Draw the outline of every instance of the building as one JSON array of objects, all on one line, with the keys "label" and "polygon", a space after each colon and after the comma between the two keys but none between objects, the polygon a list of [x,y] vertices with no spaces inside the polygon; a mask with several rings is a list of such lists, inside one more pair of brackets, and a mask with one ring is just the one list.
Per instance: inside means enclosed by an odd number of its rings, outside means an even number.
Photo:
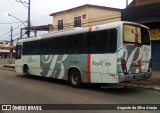
[{"label": "building", "polygon": [[84,5],[70,9],[58,12],[56,12],[49,15],[53,17],[53,25],[51,29],[49,30],[54,31],[59,30],[72,28],[75,27],[82,27],[91,26],[99,24],[109,23],[111,22],[120,21],[121,19],[121,9],[112,8],[101,6],[87,4],[85,5]]},{"label": "building", "polygon": [[160,0],[133,0],[129,6],[121,11],[121,17],[122,21],[131,21],[140,23],[145,25],[149,27],[150,29],[150,33],[152,44],[152,62],[153,70],[156,71],[160,71]]},{"label": "building", "polygon": [[[0,40],[0,58],[10,58],[10,42],[6,40]],[[13,57],[15,56],[15,51],[14,49],[12,53]]]}]

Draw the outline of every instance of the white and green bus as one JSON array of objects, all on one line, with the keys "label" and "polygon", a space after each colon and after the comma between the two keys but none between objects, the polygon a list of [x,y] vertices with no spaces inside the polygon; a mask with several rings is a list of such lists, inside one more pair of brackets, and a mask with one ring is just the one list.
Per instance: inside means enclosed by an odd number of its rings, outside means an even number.
[{"label": "white and green bus", "polygon": [[149,34],[149,29],[143,25],[130,22],[115,22],[113,23],[93,26],[91,27],[85,27],[63,30],[36,37],[18,40],[16,47],[16,57],[15,66],[16,72],[21,73],[25,73],[25,75],[34,75],[53,78],[66,80],[69,81],[70,85],[74,87],[79,87],[83,83],[119,83],[129,81],[146,79],[150,77],[152,73],[151,66],[151,46]]}]

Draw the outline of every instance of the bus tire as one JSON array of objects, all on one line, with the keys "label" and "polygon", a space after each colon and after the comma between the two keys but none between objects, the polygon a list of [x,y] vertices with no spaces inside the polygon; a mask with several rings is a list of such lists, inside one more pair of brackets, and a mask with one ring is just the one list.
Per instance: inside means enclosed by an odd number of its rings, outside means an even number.
[{"label": "bus tire", "polygon": [[29,71],[29,70],[28,66],[24,66],[24,74],[29,77],[30,76]]},{"label": "bus tire", "polygon": [[81,85],[81,75],[79,71],[80,70],[74,69],[72,69],[69,73],[69,82],[71,86],[75,88],[79,88]]}]

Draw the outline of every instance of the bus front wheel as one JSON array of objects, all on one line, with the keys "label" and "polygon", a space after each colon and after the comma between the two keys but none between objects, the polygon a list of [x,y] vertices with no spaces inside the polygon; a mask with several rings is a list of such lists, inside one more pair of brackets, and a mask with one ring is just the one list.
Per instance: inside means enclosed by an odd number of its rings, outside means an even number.
[{"label": "bus front wheel", "polygon": [[76,69],[72,69],[69,73],[69,82],[72,87],[77,88],[81,86],[81,77],[80,72]]},{"label": "bus front wheel", "polygon": [[27,76],[31,75],[29,74],[29,70],[28,66],[24,66],[24,74]]}]

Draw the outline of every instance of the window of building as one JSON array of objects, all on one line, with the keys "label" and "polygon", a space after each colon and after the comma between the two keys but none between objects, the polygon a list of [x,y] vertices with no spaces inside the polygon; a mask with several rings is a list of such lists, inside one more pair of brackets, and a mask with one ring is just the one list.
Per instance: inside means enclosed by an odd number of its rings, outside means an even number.
[{"label": "window of building", "polygon": [[58,30],[63,30],[63,20],[58,20]]},{"label": "window of building", "polygon": [[81,17],[84,19],[86,19],[86,14],[85,14]]},{"label": "window of building", "polygon": [[77,16],[79,17],[74,17],[74,27],[81,27],[81,16]]}]

